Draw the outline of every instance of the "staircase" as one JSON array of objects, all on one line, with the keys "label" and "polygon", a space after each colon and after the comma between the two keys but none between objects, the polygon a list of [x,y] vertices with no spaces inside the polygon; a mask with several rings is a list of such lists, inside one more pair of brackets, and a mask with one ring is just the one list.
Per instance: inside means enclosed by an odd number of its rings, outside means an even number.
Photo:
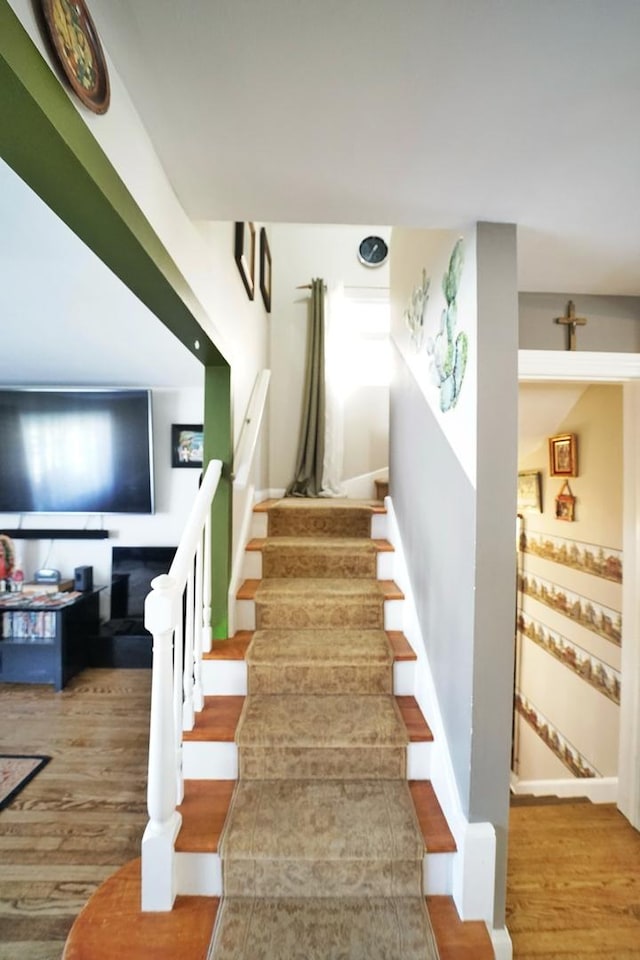
[{"label": "staircase", "polygon": [[384,537],[385,511],[381,504],[290,499],[262,504],[255,510],[255,537],[247,548],[246,579],[237,597],[238,633],[205,656],[202,674],[206,702],[193,730],[184,735],[183,762],[186,795],[180,808],[184,824],[176,842],[177,884],[180,894],[223,896],[216,922],[210,960],[289,957],[406,960],[433,958],[488,960],[494,955],[484,923],[461,924],[449,896],[455,844],[429,782],[431,734],[412,695],[414,655],[402,633],[402,595],[392,580],[393,553]]}]

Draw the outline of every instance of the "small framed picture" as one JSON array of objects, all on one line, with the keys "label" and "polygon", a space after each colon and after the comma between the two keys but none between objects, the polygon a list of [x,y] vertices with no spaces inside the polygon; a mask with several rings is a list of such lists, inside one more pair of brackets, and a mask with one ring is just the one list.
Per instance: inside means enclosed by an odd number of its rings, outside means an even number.
[{"label": "small framed picture", "polygon": [[171,424],[171,466],[178,468],[203,468],[203,424]]},{"label": "small framed picture", "polygon": [[541,473],[538,471],[524,471],[518,473],[517,504],[518,512],[529,511],[542,512],[541,483]]},{"label": "small framed picture", "polygon": [[575,434],[566,434],[549,438],[549,450],[550,476],[569,477],[578,477],[577,451],[577,438]]},{"label": "small framed picture", "polygon": [[576,500],[567,481],[565,483],[556,498],[556,519],[571,522],[575,521],[575,504]]},{"label": "small framed picture", "polygon": [[260,231],[260,288],[265,307],[267,312],[271,313],[272,268],[271,255],[265,228],[263,226]]},{"label": "small framed picture", "polygon": [[252,222],[235,222],[235,260],[250,301],[254,299],[255,289],[255,228]]}]

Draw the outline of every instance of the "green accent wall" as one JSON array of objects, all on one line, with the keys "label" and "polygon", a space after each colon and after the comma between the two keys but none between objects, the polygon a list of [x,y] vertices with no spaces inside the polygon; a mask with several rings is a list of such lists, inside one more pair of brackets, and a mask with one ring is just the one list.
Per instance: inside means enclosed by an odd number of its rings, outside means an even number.
[{"label": "green accent wall", "polygon": [[[226,627],[231,545],[231,494],[229,479],[231,450],[230,379],[229,364],[205,332],[208,315],[73,104],[61,84],[28,35],[6,0],[0,0],[0,156],[203,364],[207,394],[213,396],[213,402],[205,403],[205,453],[224,459],[227,479],[221,483],[214,510],[214,545],[212,574],[213,621],[218,631]],[[153,378],[152,359],[150,355],[149,381]]]},{"label": "green accent wall", "polygon": [[212,638],[223,639],[228,636],[228,586],[231,576],[232,505],[232,483],[231,479],[232,459],[230,384],[230,371],[228,367],[207,367],[205,375],[205,407],[204,462],[208,463],[212,459],[220,459],[223,464],[222,472],[212,510],[211,520],[212,560],[214,567],[212,574]]}]

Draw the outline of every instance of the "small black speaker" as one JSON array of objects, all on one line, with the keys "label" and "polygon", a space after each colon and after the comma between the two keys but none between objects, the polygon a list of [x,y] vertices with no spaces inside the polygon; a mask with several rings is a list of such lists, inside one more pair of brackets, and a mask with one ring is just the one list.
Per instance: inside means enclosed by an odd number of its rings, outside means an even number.
[{"label": "small black speaker", "polygon": [[87,592],[93,589],[93,566],[80,566],[74,569],[74,588],[76,591]]}]

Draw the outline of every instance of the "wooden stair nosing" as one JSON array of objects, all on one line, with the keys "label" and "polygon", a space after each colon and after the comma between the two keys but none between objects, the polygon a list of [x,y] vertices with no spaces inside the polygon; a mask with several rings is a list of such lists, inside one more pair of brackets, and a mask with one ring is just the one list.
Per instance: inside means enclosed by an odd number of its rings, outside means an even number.
[{"label": "wooden stair nosing", "polygon": [[439,953],[440,960],[495,960],[494,950],[486,924],[482,921],[461,921],[452,897],[427,895],[426,902]]},{"label": "wooden stair nosing", "polygon": [[408,783],[421,831],[425,841],[425,845],[427,853],[455,853],[457,849],[456,841],[451,832],[432,785],[430,781],[419,781],[413,780]]},{"label": "wooden stair nosing", "polygon": [[[254,633],[252,630],[237,631],[233,637],[222,639],[216,639],[212,641],[212,651],[203,654],[203,660],[229,660],[240,661],[244,659]],[[392,650],[394,661],[416,661],[417,657],[402,631],[386,631]]]},{"label": "wooden stair nosing", "polygon": [[[183,740],[189,742],[234,742],[236,729],[245,700],[243,695],[224,696],[205,696],[203,710],[197,713],[193,730],[183,732]],[[414,696],[398,695],[395,699],[406,727],[409,742],[433,742],[433,735]]]},{"label": "wooden stair nosing", "polygon": [[[372,513],[380,514],[386,514],[387,510],[383,502],[372,500],[360,500],[362,501],[353,500],[354,505],[365,505],[369,507]],[[258,513],[266,513],[285,498],[271,498],[254,504],[253,508],[253,512]]]},{"label": "wooden stair nosing", "polygon": [[[268,543],[272,543],[279,538],[265,537],[253,537],[246,545],[245,550],[251,552],[261,552]],[[395,548],[388,540],[377,538],[373,538],[372,542],[378,552],[394,552]]]},{"label": "wooden stair nosing", "polygon": [[[398,586],[393,580],[375,580],[375,583],[379,586],[379,590],[382,594],[384,600],[404,600],[404,594]],[[236,600],[255,600],[257,591],[263,580],[250,578],[245,580],[240,586],[236,594]]]}]

